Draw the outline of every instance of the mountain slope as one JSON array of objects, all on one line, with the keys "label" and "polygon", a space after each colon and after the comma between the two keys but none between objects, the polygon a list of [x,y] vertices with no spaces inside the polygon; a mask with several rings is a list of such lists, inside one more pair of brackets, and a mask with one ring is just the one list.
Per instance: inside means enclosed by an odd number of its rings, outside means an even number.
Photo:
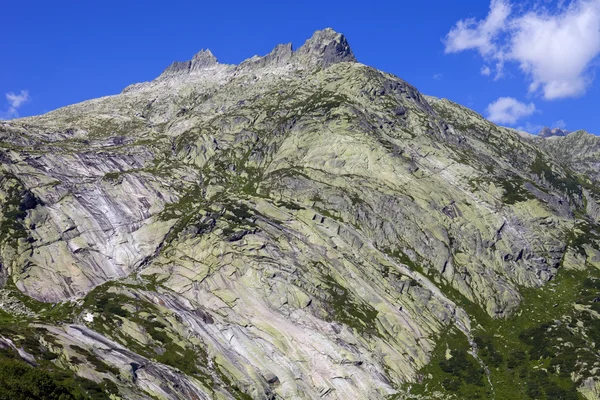
[{"label": "mountain slope", "polygon": [[[596,368],[600,361],[595,346],[598,251],[596,176],[560,161],[548,146],[492,124],[473,112],[446,100],[424,96],[402,79],[357,63],[345,37],[329,29],[317,33],[295,52],[290,45],[279,45],[266,57],[253,57],[236,66],[219,64],[210,51],[201,51],[191,61],[171,64],[155,81],[129,86],[122,94],[84,102],[41,116],[1,123],[2,151],[2,307],[6,312],[2,337],[24,347],[44,368],[69,370],[124,398],[384,398],[391,396],[493,397],[594,396]],[[543,345],[528,338],[557,330]],[[560,342],[570,342],[578,351],[565,351]],[[507,378],[517,383],[506,389]]]}]

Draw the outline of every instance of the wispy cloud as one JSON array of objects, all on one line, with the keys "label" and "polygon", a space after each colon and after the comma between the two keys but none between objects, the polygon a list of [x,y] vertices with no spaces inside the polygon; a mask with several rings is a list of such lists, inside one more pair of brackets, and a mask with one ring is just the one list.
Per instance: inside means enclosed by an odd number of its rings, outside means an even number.
[{"label": "wispy cloud", "polygon": [[514,125],[519,120],[532,114],[536,111],[535,104],[531,103],[527,104],[510,97],[502,97],[489,104],[486,110],[488,119],[494,123]]},{"label": "wispy cloud", "polygon": [[443,74],[439,73],[437,73],[433,75],[433,79],[438,81],[442,79],[443,78]]},{"label": "wispy cloud", "polygon": [[473,18],[458,21],[447,35],[445,53],[453,53],[471,49],[477,49],[482,56],[495,56],[501,51],[496,40],[498,34],[506,28],[506,22],[511,12],[511,6],[508,1],[498,0],[492,0],[489,13],[484,20],[478,21]]},{"label": "wispy cloud", "polygon": [[458,21],[445,38],[445,53],[453,53],[469,50],[476,50],[482,57],[486,63],[495,62],[495,78],[501,77],[505,62],[516,62],[527,77],[529,93],[539,93],[546,99],[553,99],[579,96],[585,93],[593,78],[593,63],[600,53],[600,0],[576,0],[558,7],[551,11],[539,5],[524,12],[513,12],[515,8],[509,0],[492,0],[490,4],[490,12],[484,20],[468,19]]},{"label": "wispy cloud", "polygon": [[522,131],[537,135],[544,127],[545,126],[537,124],[533,124],[530,122],[525,122],[524,126],[519,126],[515,129]]},{"label": "wispy cloud", "polygon": [[567,125],[564,120],[559,120],[553,123],[552,128],[554,128],[565,129]]},{"label": "wispy cloud", "polygon": [[0,119],[8,119],[15,118],[19,116],[18,109],[24,104],[32,100],[31,99],[28,90],[21,90],[19,94],[11,92],[6,93],[5,96],[8,103],[8,109],[5,111],[0,111]]}]

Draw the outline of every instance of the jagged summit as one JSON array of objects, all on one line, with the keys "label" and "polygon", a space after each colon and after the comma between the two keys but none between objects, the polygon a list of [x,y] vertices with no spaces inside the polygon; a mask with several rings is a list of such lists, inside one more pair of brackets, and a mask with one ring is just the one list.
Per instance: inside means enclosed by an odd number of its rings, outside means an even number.
[{"label": "jagged summit", "polygon": [[209,49],[203,49],[195,55],[192,60],[192,68],[203,68],[215,65],[218,63],[216,58]]},{"label": "jagged summit", "polygon": [[313,61],[320,66],[325,67],[335,63],[344,62],[356,62],[356,59],[344,35],[340,34],[330,28],[326,28],[315,32],[311,38],[307,40],[303,46],[299,48],[295,54],[299,59],[304,57]]},{"label": "jagged summit", "polygon": [[286,44],[279,44],[268,54],[264,56],[255,56],[245,60],[237,66],[236,70],[241,71],[249,69],[263,68],[270,65],[273,66],[282,66],[290,63],[293,53],[293,47],[291,42]]},{"label": "jagged summit", "polygon": [[182,62],[175,61],[168,67],[164,71],[160,76],[165,76],[185,74],[200,70],[206,69],[215,66],[219,64],[216,58],[209,49],[202,49],[190,60]]},{"label": "jagged summit", "polygon": [[538,134],[539,137],[544,138],[545,138],[557,136],[563,137],[561,136],[566,136],[571,132],[558,128],[554,128],[552,129],[548,127],[543,127]]},{"label": "jagged summit", "polygon": [[218,63],[217,59],[210,50],[202,50],[194,56],[192,60],[181,62],[175,61],[160,75],[159,79],[168,77],[198,73],[202,71],[219,67],[225,71],[232,70],[236,72],[245,71],[251,69],[264,68],[268,66],[278,67],[293,64],[300,66],[315,66],[325,68],[333,64],[341,62],[355,62],[356,59],[345,36],[329,28],[316,31],[296,52],[291,43],[278,45],[268,54],[264,56],[253,56],[236,66]]},{"label": "jagged summit", "polygon": [[161,75],[152,81],[132,84],[124,89],[123,93],[142,90],[153,87],[162,82],[181,82],[186,81],[186,77],[194,77],[205,82],[212,82],[221,85],[233,78],[241,75],[260,71],[260,75],[275,73],[285,73],[301,71],[310,71],[316,68],[326,68],[337,63],[357,61],[345,36],[329,28],[315,32],[301,47],[294,51],[292,43],[278,44],[269,54],[262,56],[255,55],[243,61],[239,65],[219,63],[211,51],[207,49],[203,49],[190,60],[181,62],[175,61],[164,70]]}]

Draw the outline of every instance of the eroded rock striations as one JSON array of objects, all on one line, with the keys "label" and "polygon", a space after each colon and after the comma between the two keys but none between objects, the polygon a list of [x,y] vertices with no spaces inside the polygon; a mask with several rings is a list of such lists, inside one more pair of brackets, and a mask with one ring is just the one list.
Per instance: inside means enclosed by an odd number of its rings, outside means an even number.
[{"label": "eroded rock striations", "polygon": [[[210,50],[202,50],[189,61],[172,63],[156,80],[129,86],[123,93],[70,106],[39,116],[0,123],[0,197],[2,201],[0,306],[10,327],[0,333],[34,355],[42,367],[64,369],[95,382],[101,390],[121,398],[208,399],[248,398],[365,399],[442,397],[551,398],[553,389],[597,399],[598,352],[563,351],[569,347],[594,349],[597,314],[592,300],[599,261],[598,153],[587,145],[597,138],[576,132],[563,137],[523,138],[515,131],[493,125],[474,112],[449,101],[423,95],[401,79],[357,62],[345,37],[330,29],[316,32],[303,46],[279,45],[269,54],[234,65],[220,64]],[[557,342],[530,342],[536,332],[562,332]],[[581,147],[561,145],[585,135]],[[510,378],[516,382],[510,389],[501,384]]]}]

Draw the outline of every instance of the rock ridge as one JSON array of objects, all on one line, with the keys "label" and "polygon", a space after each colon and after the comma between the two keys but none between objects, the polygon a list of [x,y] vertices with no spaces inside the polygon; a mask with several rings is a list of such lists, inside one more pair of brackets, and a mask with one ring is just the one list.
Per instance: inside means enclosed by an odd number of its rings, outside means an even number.
[{"label": "rock ridge", "polygon": [[555,128],[543,127],[538,134],[539,137],[545,138],[557,136],[561,137],[566,136],[570,133],[569,131],[561,129],[562,128]]},{"label": "rock ridge", "polygon": [[318,67],[325,68],[331,65],[342,62],[356,62],[356,59],[345,36],[329,28],[315,32],[297,51],[293,50],[292,43],[279,44],[268,54],[264,56],[254,56],[243,61],[238,65],[221,64],[209,49],[203,49],[190,60],[181,62],[176,61],[164,70],[158,79],[163,79],[169,77],[187,75],[218,68],[233,69],[238,73],[268,67],[280,67],[290,64],[306,67]]}]

